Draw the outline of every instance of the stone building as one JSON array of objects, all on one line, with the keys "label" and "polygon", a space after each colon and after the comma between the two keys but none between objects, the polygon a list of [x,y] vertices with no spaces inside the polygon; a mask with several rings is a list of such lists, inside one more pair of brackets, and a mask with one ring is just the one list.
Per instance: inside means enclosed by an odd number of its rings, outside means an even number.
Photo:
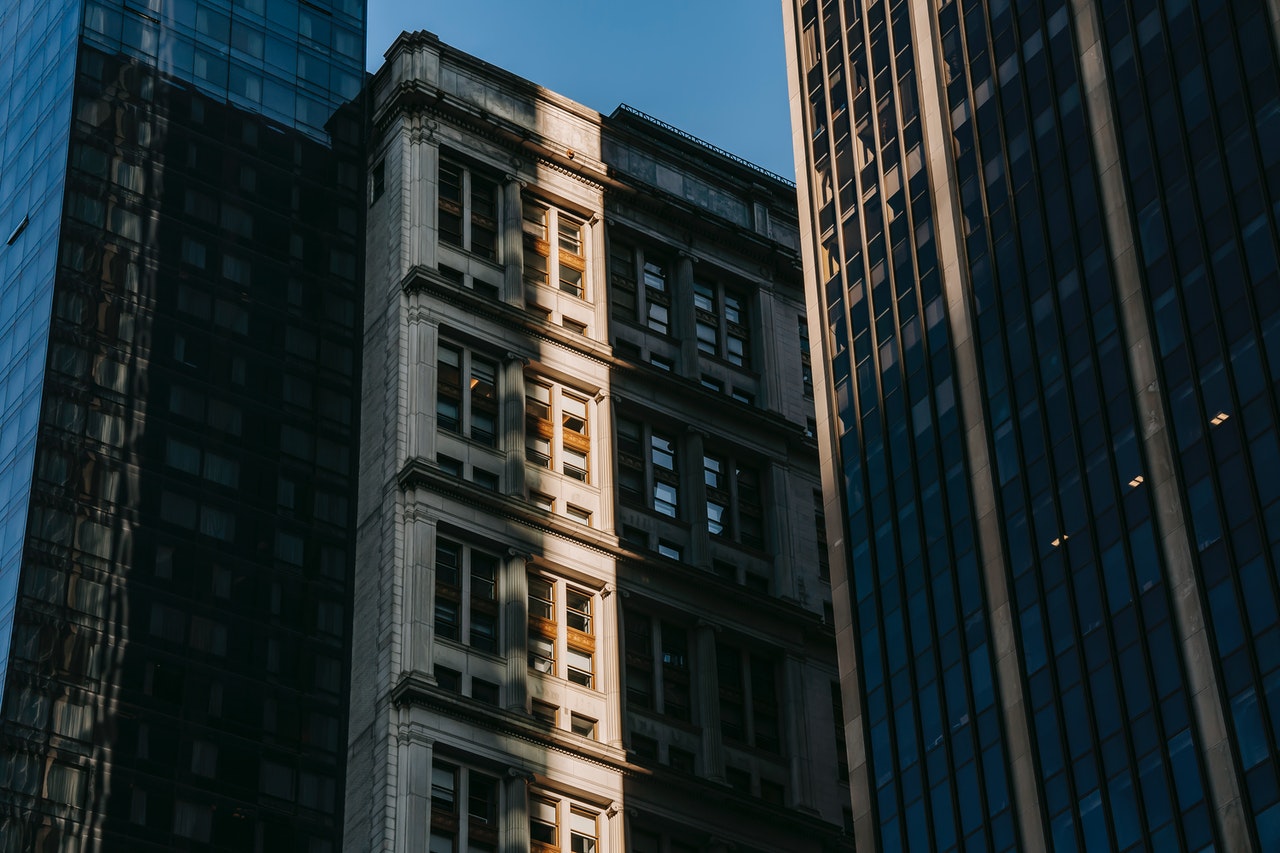
[{"label": "stone building", "polygon": [[625,106],[607,117],[441,43],[433,34],[401,34],[372,82],[363,401],[345,843],[348,850],[505,851],[819,851],[847,849],[844,746],[837,748],[838,690],[822,523],[794,189],[790,183]]}]

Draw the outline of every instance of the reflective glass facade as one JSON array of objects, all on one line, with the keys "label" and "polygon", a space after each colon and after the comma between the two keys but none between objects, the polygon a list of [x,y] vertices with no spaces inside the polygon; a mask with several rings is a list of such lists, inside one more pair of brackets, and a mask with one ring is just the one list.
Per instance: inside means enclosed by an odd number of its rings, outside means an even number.
[{"label": "reflective glass facade", "polygon": [[85,4],[69,28],[76,71],[62,80],[64,149],[54,154],[62,215],[53,217],[37,386],[43,385],[20,558],[11,587],[13,626],[0,732],[0,849],[257,850],[330,851],[341,845],[352,554],[363,186],[362,111],[350,102],[363,68],[363,5],[279,3],[228,2]]},{"label": "reflective glass facade", "polygon": [[[852,779],[858,835],[888,849],[959,849],[938,802],[901,822],[895,805],[918,795],[900,760],[921,742],[909,716],[886,712],[880,659],[944,640],[950,622],[935,603],[905,630],[886,617],[906,597],[918,563],[958,584],[966,643],[983,639],[983,622],[997,622],[994,689],[1002,701],[986,736],[979,716],[989,833],[963,849],[1270,850],[1280,844],[1280,786],[1275,759],[1280,716],[1277,381],[1280,375],[1280,299],[1276,263],[1280,128],[1275,22],[1260,5],[1205,2],[1095,4],[1081,0],[948,0],[927,4],[798,1],[787,5],[797,150],[808,217],[810,314],[821,312],[813,359],[827,382],[819,429],[833,459],[827,513],[850,600],[836,627],[853,629],[844,669],[856,669],[849,723],[867,740],[865,776]],[[917,656],[887,708],[930,701]],[[1018,793],[1006,831],[991,807],[990,781],[1006,772]],[[991,681],[967,647],[974,709]],[[928,790],[954,772],[939,759]],[[944,737],[931,749],[960,754]]]},{"label": "reflective glass facade", "polygon": [[30,487],[52,296],[65,173],[80,0],[52,3],[41,0],[14,0],[0,14],[0,79],[6,82],[0,118],[0,235],[6,242],[0,245],[0,364],[5,365],[0,384],[0,700],[3,695]]}]

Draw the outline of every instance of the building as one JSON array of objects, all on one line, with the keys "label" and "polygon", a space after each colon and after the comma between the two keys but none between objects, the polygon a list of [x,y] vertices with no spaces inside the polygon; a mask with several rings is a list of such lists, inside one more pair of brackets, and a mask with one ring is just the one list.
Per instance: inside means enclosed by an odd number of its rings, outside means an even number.
[{"label": "building", "polygon": [[1280,850],[1280,636],[1277,390],[1280,377],[1280,304],[1276,257],[1280,183],[1280,91],[1275,54],[1280,27],[1275,4],[940,1],[784,3],[817,405],[857,845],[882,850]]},{"label": "building", "polygon": [[819,458],[812,431],[793,186],[625,106],[606,117],[420,33],[400,35],[372,81],[360,484],[346,849],[597,851],[819,851],[847,849],[832,687],[837,678],[823,560],[815,544]]},{"label": "building", "polygon": [[348,104],[363,84],[364,0],[157,2],[10,0],[0,12],[0,79],[5,82],[0,180],[0,351],[5,367],[0,393],[0,486],[4,497],[0,581],[0,850],[117,850],[334,851],[340,846],[354,513],[354,458],[363,198],[362,113]]}]

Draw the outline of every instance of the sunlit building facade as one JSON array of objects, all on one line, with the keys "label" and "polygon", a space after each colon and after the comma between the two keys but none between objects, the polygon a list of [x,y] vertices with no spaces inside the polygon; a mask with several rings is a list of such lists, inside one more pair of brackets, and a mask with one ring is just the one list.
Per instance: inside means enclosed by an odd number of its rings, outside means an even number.
[{"label": "sunlit building facade", "polygon": [[527,851],[831,851],[848,849],[836,667],[824,554],[817,548],[820,500],[793,185],[624,106],[608,118],[420,33],[400,35],[372,81],[360,485],[346,845],[347,850]]},{"label": "sunlit building facade", "polygon": [[235,0],[38,2],[13,0],[0,9],[0,79],[4,84],[0,186],[1,356],[0,484],[5,508],[0,535],[0,850],[104,850],[335,851],[341,844],[352,557],[363,195],[362,114],[350,106],[364,81],[364,0]]},{"label": "sunlit building facade", "polygon": [[1280,317],[1276,253],[1280,190],[1280,11],[1272,4],[969,0],[854,2],[793,0],[784,9],[815,384],[856,836],[860,850],[1271,850],[1280,848],[1280,586],[1280,447],[1277,443]]}]

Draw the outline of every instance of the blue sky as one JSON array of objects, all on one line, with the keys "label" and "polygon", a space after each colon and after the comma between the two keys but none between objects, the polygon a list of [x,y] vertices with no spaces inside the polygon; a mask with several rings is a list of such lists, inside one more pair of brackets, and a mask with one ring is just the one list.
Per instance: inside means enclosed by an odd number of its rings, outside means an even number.
[{"label": "blue sky", "polygon": [[369,0],[369,67],[374,70],[382,63],[382,55],[400,31],[425,29],[437,34],[443,41],[554,90],[607,115],[622,101],[726,150],[790,178],[793,173],[780,0],[410,0]]}]

